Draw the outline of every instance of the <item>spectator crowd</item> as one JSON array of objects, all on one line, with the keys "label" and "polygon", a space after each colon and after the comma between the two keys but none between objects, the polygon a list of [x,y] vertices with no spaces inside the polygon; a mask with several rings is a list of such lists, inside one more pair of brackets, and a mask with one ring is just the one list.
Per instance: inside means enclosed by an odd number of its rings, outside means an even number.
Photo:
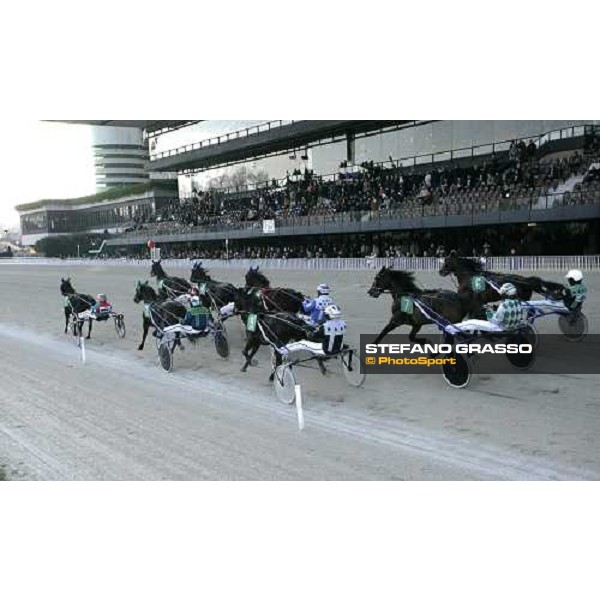
[{"label": "spectator crowd", "polygon": [[[539,157],[539,150],[534,142],[513,142],[508,153],[442,165],[436,168],[426,167],[403,168],[394,163],[391,167],[364,162],[358,169],[343,163],[337,176],[331,179],[320,177],[307,169],[303,172],[296,170],[282,183],[274,181],[263,188],[248,192],[233,192],[222,190],[198,191],[192,198],[172,200],[158,208],[147,223],[137,223],[135,228],[155,227],[159,230],[178,231],[196,228],[215,230],[243,227],[266,220],[275,220],[283,227],[292,220],[301,223],[304,217],[322,217],[334,220],[353,214],[357,218],[390,217],[407,218],[422,216],[467,214],[500,210],[512,210],[524,207],[545,208],[550,197],[554,206],[558,200],[562,204],[600,202],[600,185],[598,170],[590,167],[600,162],[600,141],[597,136],[588,136],[584,151],[567,152],[553,157]],[[564,189],[569,180],[574,182],[570,188]]]}]

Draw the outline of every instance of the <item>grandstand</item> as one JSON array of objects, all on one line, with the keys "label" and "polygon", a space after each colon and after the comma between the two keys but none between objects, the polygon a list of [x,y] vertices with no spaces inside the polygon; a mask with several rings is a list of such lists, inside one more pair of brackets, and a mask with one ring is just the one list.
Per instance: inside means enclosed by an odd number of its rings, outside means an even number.
[{"label": "grandstand", "polygon": [[[501,254],[553,253],[552,241],[558,233],[567,241],[563,252],[592,253],[600,252],[600,183],[597,172],[600,161],[600,123],[596,121],[502,121],[464,122],[437,121],[264,121],[250,128],[165,149],[151,157],[151,170],[179,171],[179,194],[149,204],[124,229],[112,228],[106,244],[110,252],[130,255],[142,252],[150,237],[160,243],[166,256],[256,257],[357,256],[376,253],[381,256],[440,254],[452,247]],[[162,122],[163,130],[191,132],[212,122]]]}]

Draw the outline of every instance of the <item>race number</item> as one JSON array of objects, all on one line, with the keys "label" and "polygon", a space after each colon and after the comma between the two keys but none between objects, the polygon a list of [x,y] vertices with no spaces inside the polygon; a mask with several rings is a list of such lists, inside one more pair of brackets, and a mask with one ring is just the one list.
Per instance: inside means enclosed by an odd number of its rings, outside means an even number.
[{"label": "race number", "polygon": [[255,314],[250,314],[248,315],[247,324],[247,331],[252,333],[256,331],[257,323],[257,315]]}]

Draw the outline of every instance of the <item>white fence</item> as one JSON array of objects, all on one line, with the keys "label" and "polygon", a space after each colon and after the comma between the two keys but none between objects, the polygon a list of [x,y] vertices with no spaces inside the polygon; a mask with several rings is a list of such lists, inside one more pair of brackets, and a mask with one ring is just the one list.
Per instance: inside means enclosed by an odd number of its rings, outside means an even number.
[{"label": "white fence", "polygon": [[[400,270],[417,271],[438,271],[440,267],[440,258],[402,258],[390,259],[340,258],[338,259],[288,259],[238,260],[227,261],[206,259],[202,261],[205,267],[211,269],[248,269],[256,264],[264,271],[274,270],[325,271],[355,271],[380,269],[385,266]],[[547,256],[495,257],[487,259],[486,269],[500,272],[513,271],[537,272],[542,271],[567,271],[575,268],[585,271],[600,271],[600,255],[592,256]],[[35,258],[14,258],[0,261],[0,265],[88,265],[92,263],[110,266],[133,266],[150,264],[150,260],[108,259],[74,259],[70,260]],[[163,263],[166,267],[186,269],[191,268],[193,261],[164,259]]]}]

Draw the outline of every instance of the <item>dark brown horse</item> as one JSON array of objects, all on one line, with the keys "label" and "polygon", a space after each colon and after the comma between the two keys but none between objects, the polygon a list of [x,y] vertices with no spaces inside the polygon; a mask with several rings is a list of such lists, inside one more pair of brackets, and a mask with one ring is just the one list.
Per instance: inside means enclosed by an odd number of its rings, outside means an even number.
[{"label": "dark brown horse", "polygon": [[397,271],[384,267],[377,275],[369,292],[370,297],[378,298],[384,293],[391,293],[393,298],[392,319],[380,334],[374,343],[378,344],[390,333],[401,326],[408,325],[412,328],[409,337],[410,341],[416,343],[427,343],[426,339],[416,337],[423,326],[434,322],[424,315],[414,303],[415,299],[450,323],[457,323],[462,321],[473,308],[470,304],[472,297],[462,297],[458,293],[441,290],[421,290],[414,281],[414,273],[403,271]]},{"label": "dark brown horse", "polygon": [[[77,316],[91,309],[96,304],[96,300],[92,296],[84,294],[77,293],[71,282],[71,278],[61,280],[60,292],[64,298],[65,330],[65,334],[67,334],[70,321],[73,315]],[[82,333],[84,321],[77,318],[76,326],[73,333],[76,336],[82,337]],[[88,335],[86,339],[91,339],[93,324],[92,319],[88,319]]]},{"label": "dark brown horse", "polygon": [[512,283],[517,289],[518,298],[523,301],[531,301],[534,292],[544,297],[559,300],[564,297],[565,289],[563,285],[551,282],[545,281],[538,277],[529,277],[485,271],[481,261],[459,257],[453,252],[444,261],[439,273],[442,277],[455,276],[458,282],[458,292],[466,296],[470,294],[476,298],[476,304],[483,306],[490,303],[498,302],[502,300],[499,290],[506,283]]},{"label": "dark brown horse", "polygon": [[250,269],[245,278],[246,288],[256,288],[261,289],[267,312],[275,312],[302,313],[303,308],[304,294],[292,289],[286,288],[272,288],[269,279],[257,269]]}]

